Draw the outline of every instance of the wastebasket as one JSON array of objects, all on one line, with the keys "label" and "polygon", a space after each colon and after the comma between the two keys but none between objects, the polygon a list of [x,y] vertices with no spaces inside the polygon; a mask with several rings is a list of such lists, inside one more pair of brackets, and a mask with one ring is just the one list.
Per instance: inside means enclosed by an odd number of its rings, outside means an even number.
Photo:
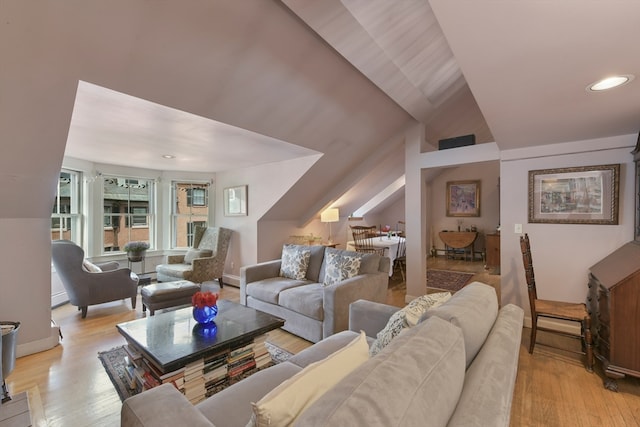
[{"label": "wastebasket", "polygon": [[19,322],[14,322],[0,321],[0,327],[2,335],[0,342],[0,380],[2,383],[2,401],[3,403],[11,399],[6,385],[5,378],[11,373],[15,366],[17,337],[20,324]]}]

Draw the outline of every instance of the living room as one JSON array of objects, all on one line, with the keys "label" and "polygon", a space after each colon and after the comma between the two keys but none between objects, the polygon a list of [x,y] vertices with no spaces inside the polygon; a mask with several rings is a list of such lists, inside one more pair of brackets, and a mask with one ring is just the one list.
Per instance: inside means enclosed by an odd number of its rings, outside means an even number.
[{"label": "living room", "polygon": [[[215,225],[232,227],[239,236],[230,254],[228,276],[237,276],[240,266],[275,257],[281,248],[281,236],[296,234],[376,166],[392,162],[393,154],[405,159],[401,171],[391,170],[382,188],[405,173],[405,209],[408,235],[419,236],[408,248],[408,295],[420,295],[428,259],[430,226],[427,202],[443,190],[423,183],[425,178],[443,168],[484,161],[499,162],[502,245],[502,303],[528,305],[515,225],[519,224],[532,236],[539,280],[550,284],[540,290],[549,298],[584,302],[589,267],[634,237],[634,170],[631,154],[640,124],[637,113],[638,81],[595,101],[583,87],[612,70],[605,66],[587,71],[586,63],[609,64],[621,73],[638,73],[637,57],[633,56],[636,25],[628,21],[639,12],[630,4],[604,12],[591,10],[571,33],[564,24],[575,19],[571,10],[535,8],[510,11],[512,19],[503,19],[493,2],[480,2],[478,7],[451,1],[454,12],[440,0],[431,2],[470,83],[471,90],[491,124],[491,132],[461,125],[449,132],[441,129],[454,122],[429,114],[420,121],[400,107],[396,99],[383,93],[306,25],[283,1],[232,5],[224,2],[190,8],[169,2],[150,13],[145,2],[135,1],[127,5],[97,6],[68,0],[62,4],[41,6],[12,2],[3,3],[3,55],[7,64],[2,78],[1,131],[3,143],[0,221],[3,281],[0,308],[4,318],[22,320],[19,348],[25,354],[54,346],[58,339],[51,329],[51,283],[50,218],[56,182],[63,163],[78,82],[82,80],[303,146],[321,153],[321,159],[270,164],[215,173],[216,199]],[[615,225],[528,224],[528,170],[621,163],[619,224]],[[498,88],[473,81],[473,69],[489,61],[496,79],[507,81],[514,58],[526,59],[532,73],[513,72],[535,92],[524,94],[513,86]],[[569,50],[579,60],[563,74],[565,83],[575,82],[569,103],[554,97],[538,98],[539,79],[552,79],[573,61],[564,60]],[[249,186],[250,209],[247,217],[225,217],[222,211],[222,189],[240,184]],[[460,46],[464,40],[485,41],[523,21],[535,27],[508,33],[517,49],[494,49],[495,44]],[[476,132],[478,146],[435,152],[438,139]],[[341,202],[342,220],[333,230],[346,237],[346,216],[373,196],[364,192],[349,204]],[[617,46],[605,58],[593,59],[595,40]],[[543,40],[538,40],[539,24],[549,16],[559,17]],[[557,124],[572,127],[575,133],[539,134],[541,130],[550,132]],[[582,122],[557,110],[581,111]],[[490,61],[478,59],[467,51],[483,52]],[[591,116],[592,103],[607,116]],[[509,92],[520,97],[519,103],[504,98]],[[565,40],[570,33],[571,43],[554,43],[549,40]],[[268,53],[272,62],[257,62]],[[583,28],[594,28],[594,34],[585,35]],[[526,145],[514,133],[530,139]],[[208,35],[199,40],[196,29]],[[494,102],[504,105],[498,113]]]}]

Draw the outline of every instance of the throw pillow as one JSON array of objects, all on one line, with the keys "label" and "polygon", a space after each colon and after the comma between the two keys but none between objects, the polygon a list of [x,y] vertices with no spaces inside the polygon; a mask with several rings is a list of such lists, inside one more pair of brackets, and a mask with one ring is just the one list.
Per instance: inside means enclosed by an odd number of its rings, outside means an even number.
[{"label": "throw pillow", "polygon": [[252,403],[253,415],[246,427],[280,426],[291,425],[300,414],[310,406],[327,391],[362,364],[368,360],[368,346],[365,334],[361,332],[359,336],[346,346],[323,359],[308,366],[272,390],[256,403]]},{"label": "throw pillow", "polygon": [[306,276],[307,271],[311,254],[311,251],[308,247],[299,245],[284,245],[282,251],[280,276],[296,280],[304,280]]},{"label": "throw pillow", "polygon": [[332,248],[327,248],[325,255],[326,260],[325,269],[325,274],[323,284],[325,286],[329,286],[358,275],[361,265],[362,255],[355,252],[330,250]]},{"label": "throw pillow", "polygon": [[82,264],[84,269],[89,272],[96,273],[102,272],[101,268],[86,259],[84,259]]},{"label": "throw pillow", "polygon": [[212,250],[204,249],[198,249],[190,248],[186,253],[184,259],[184,263],[191,264],[192,264],[194,259],[206,257],[211,257],[212,255]]},{"label": "throw pillow", "polygon": [[372,344],[370,350],[370,356],[374,356],[390,343],[392,339],[399,335],[405,330],[418,324],[422,316],[428,309],[437,307],[451,298],[451,292],[443,292],[424,295],[413,300],[406,306],[399,310],[391,316],[385,327],[377,335],[376,339]]}]

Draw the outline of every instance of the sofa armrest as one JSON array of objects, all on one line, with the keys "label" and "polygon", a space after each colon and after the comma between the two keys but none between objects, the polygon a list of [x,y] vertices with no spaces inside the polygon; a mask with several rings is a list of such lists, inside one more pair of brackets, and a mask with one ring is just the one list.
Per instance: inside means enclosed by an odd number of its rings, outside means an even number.
[{"label": "sofa armrest", "polygon": [[121,427],[135,427],[169,425],[173,426],[184,425],[192,427],[216,427],[171,384],[164,384],[124,400],[121,410]]},{"label": "sofa armrest", "polygon": [[385,301],[388,287],[388,274],[379,272],[372,274],[362,274],[329,286],[323,287],[323,305],[324,309],[323,332],[323,339],[338,332],[349,329],[349,305],[357,300],[362,299],[379,302]]},{"label": "sofa armrest", "polygon": [[376,338],[378,332],[382,330],[386,325],[390,317],[399,310],[399,307],[361,299],[350,304],[349,309],[349,330],[356,332],[363,330],[368,337]]},{"label": "sofa armrest", "polygon": [[510,423],[510,416],[514,389],[517,376],[524,312],[521,308],[512,304],[507,304],[500,310],[492,329],[479,352],[467,370],[465,377],[464,386],[454,413],[449,421],[448,426],[453,427],[489,425],[499,427],[508,427]]},{"label": "sofa armrest", "polygon": [[119,263],[116,261],[110,261],[106,262],[100,263],[95,263],[95,265],[99,267],[103,272],[106,271],[111,271],[119,269],[120,267]]},{"label": "sofa armrest", "polygon": [[274,277],[278,277],[280,273],[281,261],[279,258],[278,260],[274,260],[242,267],[240,269],[240,303],[246,306],[246,286],[250,283]]}]

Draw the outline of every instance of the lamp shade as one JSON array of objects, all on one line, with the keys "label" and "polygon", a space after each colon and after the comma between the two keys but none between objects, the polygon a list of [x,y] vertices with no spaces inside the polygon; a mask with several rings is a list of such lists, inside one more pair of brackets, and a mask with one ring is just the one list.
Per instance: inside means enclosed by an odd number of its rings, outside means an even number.
[{"label": "lamp shade", "polygon": [[339,209],[337,208],[331,208],[327,209],[321,213],[321,222],[338,222],[339,220]]}]

